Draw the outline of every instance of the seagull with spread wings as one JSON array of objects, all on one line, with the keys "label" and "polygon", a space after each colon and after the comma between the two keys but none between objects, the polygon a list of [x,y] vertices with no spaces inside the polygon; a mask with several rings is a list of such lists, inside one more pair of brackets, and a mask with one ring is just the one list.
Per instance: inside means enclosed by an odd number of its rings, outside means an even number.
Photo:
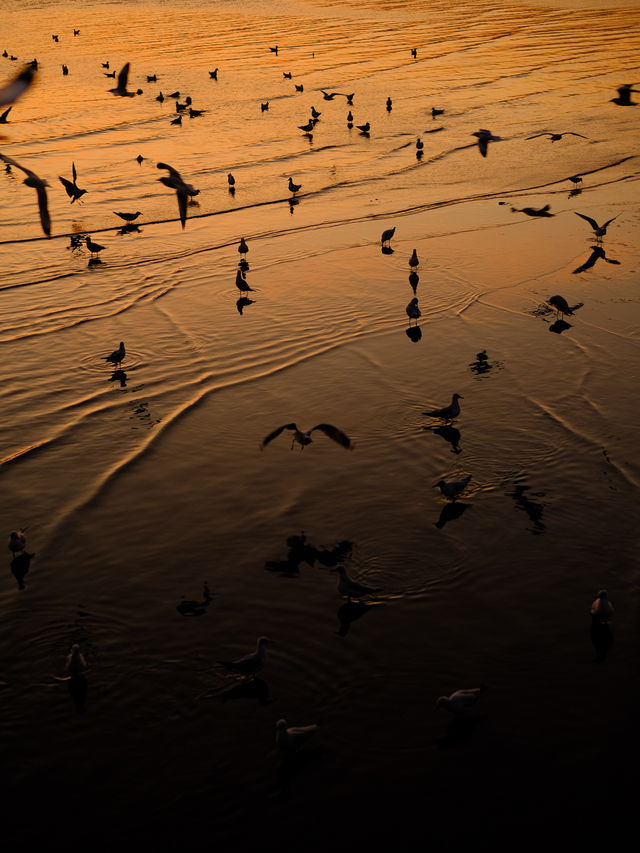
[{"label": "seagull with spread wings", "polygon": [[49,237],[51,233],[51,224],[48,206],[46,188],[49,184],[38,176],[32,171],[22,166],[10,157],[0,154],[0,159],[7,164],[15,167],[24,172],[28,177],[22,182],[28,186],[36,189],[41,223],[44,233]]},{"label": "seagull with spread wings", "polygon": [[0,89],[0,106],[14,103],[29,88],[33,81],[35,74],[35,69],[30,65],[26,67],[4,87]]},{"label": "seagull with spread wings", "polygon": [[548,136],[551,142],[555,142],[561,140],[564,136],[569,135],[573,135],[582,138],[587,139],[589,138],[579,133],[573,132],[556,133],[548,132],[544,132],[525,138],[529,140],[541,137]]},{"label": "seagull with spread wings", "polygon": [[130,66],[130,63],[127,62],[120,71],[117,78],[117,86],[109,90],[113,95],[124,97],[134,97],[136,93],[127,90],[127,84]]},{"label": "seagull with spread wings", "polygon": [[589,223],[593,229],[597,241],[600,242],[606,233],[608,225],[616,219],[619,214],[605,222],[602,226],[599,226],[597,222],[592,218],[582,214],[575,212],[577,216],[583,219]]},{"label": "seagull with spread wings", "polygon": [[292,449],[296,442],[300,444],[303,449],[312,442],[311,433],[316,430],[320,430],[327,436],[347,449],[352,449],[352,443],[346,434],[334,426],[329,424],[322,423],[315,426],[307,431],[300,430],[295,423],[289,423],[279,427],[268,435],[263,441],[261,447],[263,448],[285,430],[293,430]]},{"label": "seagull with spread wings", "polygon": [[58,176],[66,192],[72,203],[82,197],[87,191],[86,189],[82,189],[77,186],[77,174],[74,161],[72,164],[72,170],[73,180],[72,182],[62,176]]},{"label": "seagull with spread wings", "polygon": [[169,170],[169,177],[163,177],[159,179],[164,185],[173,189],[176,191],[179,209],[180,220],[183,228],[185,227],[187,212],[187,205],[189,197],[195,197],[200,191],[184,181],[178,171],[168,164],[162,163],[158,163],[156,168]]}]

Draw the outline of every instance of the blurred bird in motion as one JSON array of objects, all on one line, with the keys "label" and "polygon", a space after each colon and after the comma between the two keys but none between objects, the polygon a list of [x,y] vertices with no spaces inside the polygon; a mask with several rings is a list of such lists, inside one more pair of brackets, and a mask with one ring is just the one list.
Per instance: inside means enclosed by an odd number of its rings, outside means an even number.
[{"label": "blurred bird in motion", "polygon": [[178,202],[180,220],[183,229],[186,223],[188,199],[198,195],[200,191],[184,181],[178,171],[168,164],[159,162],[157,168],[169,171],[169,177],[164,177],[157,179],[166,186],[175,190]]},{"label": "blurred bird in motion", "polygon": [[477,137],[478,141],[478,145],[480,152],[483,157],[487,157],[488,146],[489,142],[496,141],[501,141],[501,137],[495,136],[488,130],[482,129],[472,134],[472,135]]},{"label": "blurred bird in motion", "polygon": [[0,89],[0,106],[12,104],[28,90],[34,80],[35,74],[35,69],[30,65],[25,67],[22,71],[9,82]]},{"label": "blurred bird in motion", "polygon": [[120,365],[125,357],[126,353],[124,342],[121,341],[118,349],[114,350],[110,355],[102,358],[106,361],[115,365]]},{"label": "blurred bird in motion", "polygon": [[44,233],[49,237],[51,232],[51,226],[46,189],[49,185],[46,180],[41,179],[32,171],[22,166],[10,157],[0,154],[0,159],[7,164],[15,167],[24,172],[28,177],[22,182],[27,186],[36,189],[41,224]]}]

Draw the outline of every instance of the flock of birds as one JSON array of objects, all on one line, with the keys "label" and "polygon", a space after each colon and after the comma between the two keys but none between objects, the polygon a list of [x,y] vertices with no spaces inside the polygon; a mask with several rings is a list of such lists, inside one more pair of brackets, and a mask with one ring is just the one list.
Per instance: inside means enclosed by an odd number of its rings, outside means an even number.
[{"label": "flock of birds", "polygon": [[[312,433],[319,432],[346,449],[353,450],[353,442],[342,430],[332,424],[320,423],[306,430],[291,422],[275,428],[261,442],[262,449],[286,431],[291,435],[292,449],[296,443],[303,449],[312,443]],[[265,665],[268,645],[273,642],[265,636],[258,638],[255,650],[235,660],[219,660],[219,664],[232,674],[243,679],[254,679]],[[23,184],[36,190],[41,226],[47,237],[52,233],[47,196],[48,182],[10,156],[0,154],[7,171],[15,167],[26,175]],[[168,172],[158,180],[176,194],[180,223],[185,228],[188,205],[200,191],[184,179],[178,170],[166,163],[158,162],[156,168]],[[39,67],[35,59],[0,89],[0,106],[9,106],[0,116],[0,123],[6,123],[13,104],[27,92]],[[296,753],[318,730],[318,724],[290,727],[284,718],[276,722],[276,744],[285,753]],[[462,714],[477,703],[486,690],[486,685],[477,688],[461,689],[438,699],[436,706],[457,715]],[[379,591],[351,577],[341,564],[334,569],[338,574],[338,593],[350,601],[358,601]],[[128,88],[130,66],[127,62],[117,75],[103,62],[105,76],[115,79],[115,86],[108,90],[113,96],[127,98],[142,94],[141,88],[133,91]],[[409,279],[414,295],[405,310],[410,324],[421,316],[417,295],[419,257],[415,248],[408,263],[411,269]],[[454,502],[464,493],[472,477],[468,474],[456,479],[441,479],[434,485],[446,500]],[[27,563],[34,556],[26,551],[26,528],[10,532],[8,544],[13,563]],[[606,590],[600,590],[590,609],[594,625],[607,625],[614,612]],[[235,284],[241,293],[240,303],[251,304],[246,294],[253,291],[246,281],[248,247],[244,236],[238,248],[241,258]],[[88,668],[88,663],[78,644],[73,644],[66,660],[66,669],[71,679],[81,679]],[[460,414],[460,394],[454,393],[449,404],[423,413],[445,424],[451,424]],[[58,177],[72,205],[88,191],[78,186],[76,165],[72,163],[72,179]],[[192,118],[202,115],[203,111],[194,109],[189,96],[182,105],[178,100],[180,91],[167,96],[176,100],[176,117],[171,120],[173,124],[180,124],[185,113]],[[487,128],[474,132],[480,154],[486,158],[490,143],[502,141]],[[636,106],[630,96],[637,91],[631,83],[618,87],[618,96],[611,101],[620,106]],[[600,225],[591,217],[578,213],[592,228],[596,241],[600,244],[615,216]],[[556,294],[547,301],[560,315],[570,315],[577,306],[570,306],[565,298]],[[119,368],[126,356],[125,344],[121,341],[118,348],[103,359],[109,364]],[[582,134],[569,131],[563,133],[537,133],[526,139],[549,138],[553,144],[567,135],[585,138]],[[310,137],[322,113],[312,106],[310,120],[298,128]],[[342,96],[350,107],[356,94],[319,90],[326,102]],[[116,215],[131,229],[141,212],[114,211]],[[87,236],[83,239],[94,261],[104,247]],[[390,242],[396,231],[394,226],[381,234],[382,251],[391,252]],[[540,210],[523,209],[529,216],[549,216],[548,205]],[[289,177],[288,188],[294,198],[302,186]],[[356,127],[365,136],[370,135],[371,125],[369,121]],[[235,191],[235,177],[229,172],[227,179],[230,193]],[[421,158],[424,146],[419,136],[416,142],[416,155]],[[580,175],[569,177],[576,187],[583,181]],[[445,110],[433,107],[431,111],[433,119]],[[353,128],[353,113],[349,111],[346,122]],[[18,59],[5,50],[2,55],[11,61]],[[211,79],[217,80],[218,68],[209,72]],[[390,112],[394,103],[387,97],[386,108]],[[269,109],[269,102],[260,104],[262,113]],[[479,362],[487,359],[484,351],[478,354]],[[304,91],[304,84],[295,84],[298,92]],[[278,49],[275,45],[268,50],[278,56]],[[62,64],[62,74],[67,75],[70,69]],[[147,76],[148,82],[156,82],[156,75]],[[165,97],[161,91],[155,100],[164,101]],[[417,58],[417,48],[411,48],[412,57]],[[284,79],[292,79],[291,73],[285,71]],[[56,43],[60,39],[57,34],[51,37]],[[81,32],[74,29],[74,38]]]}]

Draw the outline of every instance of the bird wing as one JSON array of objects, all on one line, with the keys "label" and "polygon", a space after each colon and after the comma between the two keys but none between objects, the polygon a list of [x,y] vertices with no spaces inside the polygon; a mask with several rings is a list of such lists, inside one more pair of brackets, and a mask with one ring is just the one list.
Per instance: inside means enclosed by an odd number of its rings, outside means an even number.
[{"label": "bird wing", "polygon": [[182,180],[180,173],[170,165],[162,162],[157,162],[157,168],[162,169],[168,170],[171,176],[175,178]]},{"label": "bird wing", "polygon": [[178,202],[180,219],[183,230],[186,222],[187,210],[187,193],[182,187],[176,188],[176,193]]},{"label": "bird wing", "polygon": [[617,218],[618,215],[617,215],[606,222],[604,224],[602,227],[604,229],[616,218]]},{"label": "bird wing", "polygon": [[594,230],[597,230],[599,227],[596,221],[590,217],[587,216],[579,213],[575,212],[575,215],[577,215],[581,218],[582,218],[590,224]]},{"label": "bird wing", "polygon": [[117,79],[117,86],[118,90],[126,91],[130,64],[127,62],[123,67],[119,73]]},{"label": "bird wing", "polygon": [[481,153],[483,157],[487,156],[488,143],[488,139],[484,137],[480,137],[478,140],[478,145]]},{"label": "bird wing", "polygon": [[65,189],[66,192],[69,198],[74,199],[76,195],[75,191],[76,189],[75,185],[71,182],[61,176],[58,176]]},{"label": "bird wing", "polygon": [[565,135],[573,135],[577,136],[581,138],[585,138],[586,139],[587,137],[581,134],[574,132],[566,132]]},{"label": "bird wing", "polygon": [[2,89],[0,89],[0,106],[11,104],[15,101],[28,89],[32,82],[35,75],[35,71],[30,65],[22,71]]},{"label": "bird wing", "polygon": [[6,122],[6,118],[11,110],[12,110],[12,106],[9,107],[9,108],[0,115],[0,122],[4,123]]},{"label": "bird wing", "polygon": [[351,449],[351,442],[346,434],[334,426],[329,424],[322,423],[313,427],[310,433],[317,429],[321,430],[325,434],[330,438],[340,444],[347,449]]},{"label": "bird wing", "polygon": [[24,172],[27,176],[31,177],[35,177],[34,173],[22,166],[14,160],[6,155],[0,154],[0,159],[4,162],[19,169]]},{"label": "bird wing", "polygon": [[529,140],[541,137],[542,136],[552,136],[552,134],[547,132],[546,133],[542,133],[531,136],[526,138],[526,140]]},{"label": "bird wing", "polygon": [[45,186],[41,183],[36,187],[38,199],[38,204],[40,213],[40,217],[43,230],[46,235],[50,237],[51,230],[51,226],[46,190]]},{"label": "bird wing", "polygon": [[72,164],[72,168],[73,182],[75,185],[77,178],[77,174],[76,169],[74,161]]},{"label": "bird wing", "polygon": [[298,430],[296,423],[289,423],[279,427],[269,434],[263,441],[261,447],[263,448],[270,442],[283,432],[286,429]]}]

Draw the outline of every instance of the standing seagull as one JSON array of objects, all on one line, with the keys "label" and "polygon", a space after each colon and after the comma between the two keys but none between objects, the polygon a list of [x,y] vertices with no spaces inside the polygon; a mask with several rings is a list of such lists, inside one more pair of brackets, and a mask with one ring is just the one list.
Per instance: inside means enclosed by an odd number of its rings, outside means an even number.
[{"label": "standing seagull", "polygon": [[286,752],[295,752],[318,731],[319,726],[316,724],[298,727],[288,727],[286,719],[279,719],[276,724],[276,743],[278,748]]},{"label": "standing seagull", "polygon": [[229,191],[234,193],[235,189],[235,178],[232,173],[228,173],[227,178]]},{"label": "standing seagull", "polygon": [[467,486],[471,479],[471,474],[469,474],[459,480],[451,480],[447,481],[441,478],[433,487],[439,487],[443,496],[453,501],[457,499]]},{"label": "standing seagull", "polygon": [[443,696],[438,699],[436,704],[436,708],[444,707],[447,710],[453,713],[460,713],[476,704],[487,688],[482,684],[479,688],[463,689],[458,690],[447,697]]},{"label": "standing seagull", "polygon": [[592,218],[582,214],[575,212],[578,216],[586,221],[590,224],[594,231],[597,242],[601,242],[603,237],[606,233],[608,225],[617,218],[617,215],[606,222],[601,226]]},{"label": "standing seagull", "polygon": [[338,590],[339,594],[348,598],[358,598],[378,591],[377,589],[366,586],[350,578],[344,566],[339,566],[332,570],[338,572],[340,576],[338,580]]},{"label": "standing seagull", "polygon": [[244,237],[242,237],[240,241],[240,243],[237,250],[239,254],[245,255],[248,253],[249,249],[247,245]]},{"label": "standing seagull", "polygon": [[110,355],[104,357],[104,360],[115,365],[120,365],[124,359],[126,354],[125,346],[123,341],[121,341],[118,349],[113,351]]},{"label": "standing seagull", "polygon": [[446,421],[453,421],[460,413],[460,406],[457,400],[462,399],[461,395],[454,393],[452,396],[452,401],[450,405],[437,409],[425,412],[422,414],[432,417],[442,419]]},{"label": "standing seagull", "polygon": [[384,246],[385,244],[390,245],[390,241],[395,234],[396,226],[390,229],[386,229],[381,236],[381,245]]},{"label": "standing seagull", "polygon": [[411,324],[411,320],[414,319],[416,320],[416,324],[421,315],[421,312],[418,306],[418,298],[414,296],[406,307],[406,312]]},{"label": "standing seagull", "polygon": [[75,163],[72,163],[72,170],[73,180],[72,182],[67,179],[59,175],[59,179],[63,185],[67,194],[71,201],[71,203],[81,198],[87,191],[86,189],[82,189],[77,186],[77,176]]},{"label": "standing seagull", "polygon": [[266,661],[266,645],[274,642],[266,637],[262,636],[257,639],[256,650],[234,661],[225,661],[221,660],[217,661],[228,670],[244,676],[255,676],[263,667]]},{"label": "standing seagull", "polygon": [[597,597],[592,603],[590,611],[592,617],[594,621],[602,623],[607,623],[613,615],[614,609],[608,598],[608,591],[604,589],[598,592]]},{"label": "standing seagull", "polygon": [[347,449],[352,449],[352,443],[346,434],[334,426],[329,424],[322,423],[315,426],[307,431],[300,430],[295,423],[289,423],[279,427],[272,432],[262,441],[261,448],[263,448],[285,430],[292,430],[294,434],[292,442],[292,449],[296,442],[300,444],[302,448],[312,443],[311,434],[314,430],[319,430],[336,442]]},{"label": "standing seagull", "polygon": [[117,86],[108,91],[117,96],[128,97],[133,97],[137,93],[127,91],[127,84],[130,64],[127,62],[120,71],[117,78]]},{"label": "standing seagull", "polygon": [[88,234],[85,239],[86,246],[89,250],[91,255],[98,255],[100,251],[102,251],[105,247],[92,241],[90,236]]},{"label": "standing seagull", "polygon": [[77,644],[73,644],[69,654],[66,659],[66,669],[72,677],[79,675],[87,669],[87,665],[86,660],[80,651],[80,646]]},{"label": "standing seagull", "polygon": [[292,177],[289,177],[289,182],[288,187],[290,192],[294,195],[300,190],[302,185],[300,184],[295,184],[292,179]]},{"label": "standing seagull", "polygon": [[419,265],[419,261],[417,253],[417,251],[414,247],[411,257],[409,261],[409,265],[413,268],[415,268]]},{"label": "standing seagull", "polygon": [[24,172],[28,177],[22,182],[28,186],[36,189],[41,223],[44,233],[49,237],[51,232],[51,225],[47,199],[46,189],[49,185],[46,180],[39,178],[35,173],[19,164],[11,158],[4,155],[0,154],[0,159],[7,164],[15,167]]},{"label": "standing seagull", "polygon": [[113,213],[128,223],[132,222],[136,219],[141,215],[140,210],[134,213],[124,212],[118,212],[114,211]]},{"label": "standing seagull", "polygon": [[24,529],[21,528],[16,531],[11,531],[8,542],[8,548],[14,555],[19,552],[24,552],[26,545],[26,537],[24,534]]},{"label": "standing seagull", "polygon": [[184,229],[186,220],[188,198],[197,195],[200,191],[195,189],[192,185],[186,183],[182,178],[179,172],[168,164],[162,163],[158,163],[156,168],[169,170],[169,177],[163,177],[158,180],[165,185],[175,190],[178,202],[180,219],[183,230]]},{"label": "standing seagull", "polygon": [[30,65],[25,68],[12,80],[7,85],[0,89],[0,106],[14,103],[31,85],[35,74],[35,69]]},{"label": "standing seagull", "polygon": [[478,147],[483,157],[487,157],[488,145],[490,141],[501,141],[501,138],[492,134],[490,130],[482,129],[472,134],[478,138]]},{"label": "standing seagull", "polygon": [[243,275],[242,271],[238,269],[236,276],[235,284],[238,289],[241,293],[251,292],[255,292],[253,288],[250,287]]}]

